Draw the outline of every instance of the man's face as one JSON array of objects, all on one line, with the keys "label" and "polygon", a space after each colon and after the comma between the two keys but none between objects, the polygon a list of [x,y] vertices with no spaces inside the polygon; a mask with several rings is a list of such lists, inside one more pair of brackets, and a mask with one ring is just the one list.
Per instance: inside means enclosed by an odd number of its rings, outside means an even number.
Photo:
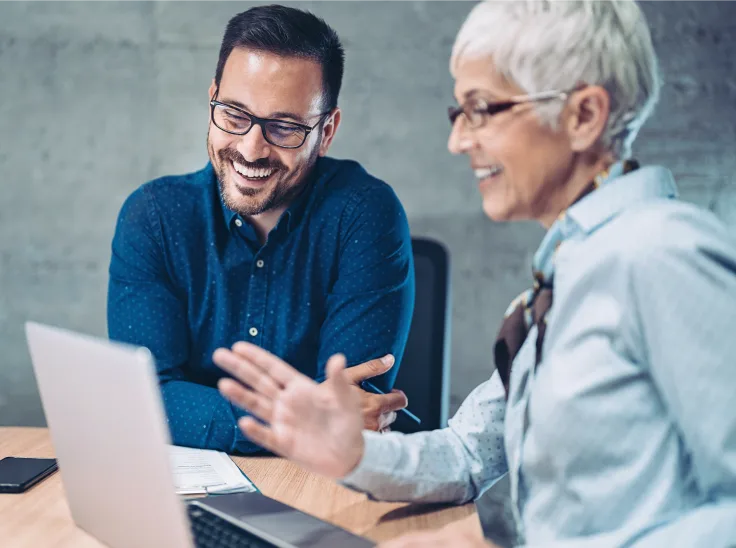
[{"label": "man's face", "polygon": [[[268,142],[264,137],[261,126],[255,124],[246,135],[234,135],[221,130],[210,121],[207,143],[209,156],[217,174],[221,193],[227,206],[242,215],[251,216],[281,207],[286,207],[299,191],[318,156],[326,153],[340,117],[333,114],[327,121],[314,129],[301,147],[294,149],[280,148]],[[312,126],[316,124],[323,113],[322,69],[319,64],[311,60],[289,57],[282,57],[269,53],[236,48],[232,51],[225,64],[219,88],[213,83],[210,89],[210,99],[217,93],[216,100],[239,108],[261,118],[277,119]]]}]

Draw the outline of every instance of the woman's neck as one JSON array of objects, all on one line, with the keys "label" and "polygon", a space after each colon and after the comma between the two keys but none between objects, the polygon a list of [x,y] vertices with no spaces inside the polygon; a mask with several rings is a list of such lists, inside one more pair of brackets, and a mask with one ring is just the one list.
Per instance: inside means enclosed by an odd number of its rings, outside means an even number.
[{"label": "woman's neck", "polygon": [[568,179],[564,184],[560,186],[560,192],[556,201],[556,207],[551,208],[549,212],[537,219],[548,230],[564,211],[590,191],[596,177],[609,169],[616,161],[612,154],[604,154],[588,160],[579,162],[577,166],[574,166]]}]

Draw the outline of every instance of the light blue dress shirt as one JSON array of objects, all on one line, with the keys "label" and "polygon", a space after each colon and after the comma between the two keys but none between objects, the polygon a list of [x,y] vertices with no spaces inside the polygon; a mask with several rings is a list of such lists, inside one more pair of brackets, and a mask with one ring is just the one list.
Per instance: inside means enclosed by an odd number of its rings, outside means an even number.
[{"label": "light blue dress shirt", "polygon": [[623,176],[618,164],[603,185],[570,208],[549,230],[535,257],[535,268],[554,276],[554,303],[549,313],[541,363],[535,368],[536,328],[532,329],[514,361],[507,403],[498,373],[474,390],[445,429],[408,435],[365,432],[366,452],[360,464],[343,482],[378,499],[464,502],[478,497],[505,473],[509,472],[513,506],[529,546],[625,546],[736,547],[736,240],[713,214],[677,200],[672,174],[662,167],[644,167]]}]

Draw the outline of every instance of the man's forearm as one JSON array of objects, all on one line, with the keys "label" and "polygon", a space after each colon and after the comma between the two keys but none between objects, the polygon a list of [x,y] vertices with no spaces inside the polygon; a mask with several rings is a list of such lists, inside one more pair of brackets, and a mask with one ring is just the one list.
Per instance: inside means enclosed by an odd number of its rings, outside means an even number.
[{"label": "man's forearm", "polygon": [[215,388],[186,381],[175,380],[164,383],[161,387],[164,405],[173,443],[178,445],[218,450],[230,453],[251,453],[262,449],[243,436],[238,427],[237,420],[247,413],[236,409],[223,398]]}]

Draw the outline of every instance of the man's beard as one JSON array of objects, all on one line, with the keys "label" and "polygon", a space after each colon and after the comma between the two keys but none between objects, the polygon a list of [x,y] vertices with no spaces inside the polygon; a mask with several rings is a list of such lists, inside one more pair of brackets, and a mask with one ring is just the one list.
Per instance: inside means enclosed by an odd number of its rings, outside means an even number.
[{"label": "man's beard", "polygon": [[[254,216],[290,203],[302,192],[303,183],[316,162],[319,149],[319,142],[306,163],[302,172],[296,171],[290,174],[283,164],[265,159],[261,159],[255,162],[249,162],[236,150],[232,148],[223,149],[217,152],[218,163],[213,162],[215,154],[208,137],[207,147],[210,159],[215,166],[219,190],[225,204],[228,208],[242,216]],[[233,182],[228,184],[227,180],[233,176],[229,172],[229,166],[232,162],[236,162],[246,167],[254,169],[274,169],[277,180],[268,187],[260,188],[243,188],[238,186]],[[245,203],[230,196],[228,188],[240,195],[252,199]],[[264,196],[260,199],[256,199],[260,195]]]}]

